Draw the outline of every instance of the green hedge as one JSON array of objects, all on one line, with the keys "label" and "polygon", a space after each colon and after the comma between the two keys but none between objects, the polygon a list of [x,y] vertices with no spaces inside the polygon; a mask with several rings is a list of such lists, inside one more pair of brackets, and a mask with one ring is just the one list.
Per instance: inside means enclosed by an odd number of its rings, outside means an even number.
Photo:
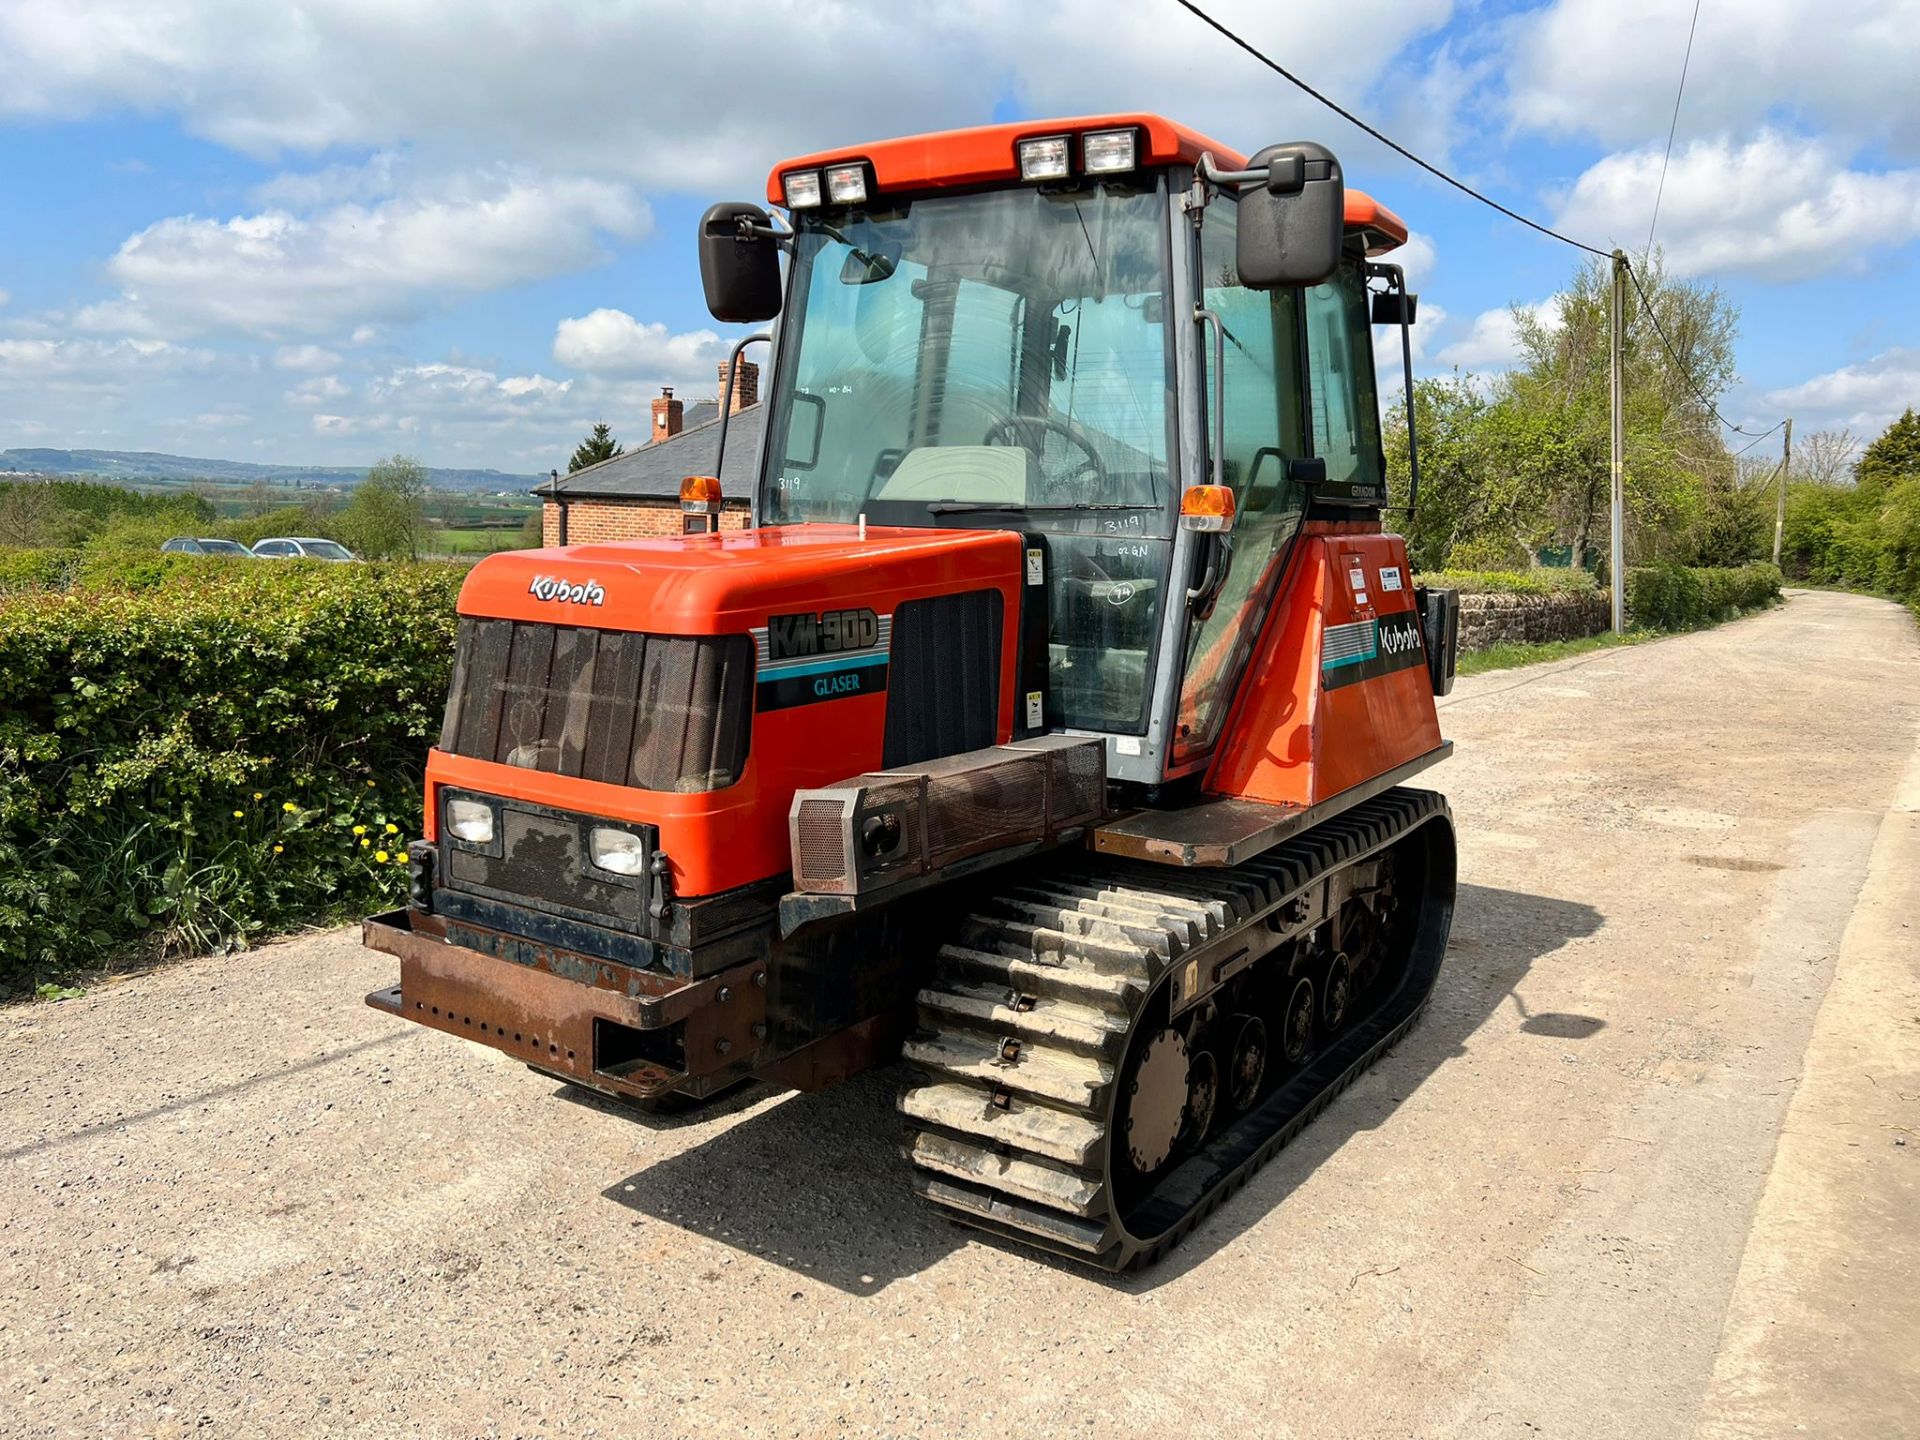
[{"label": "green hedge", "polygon": [[1630,568],[1626,573],[1625,596],[1629,622],[1638,628],[1678,630],[1731,618],[1742,612],[1770,605],[1780,598],[1781,571],[1770,563],[1759,562],[1733,568],[1693,568],[1669,565]]},{"label": "green hedge", "polygon": [[22,590],[62,588],[69,582],[79,561],[81,551],[70,549],[0,549],[0,594]]},{"label": "green hedge", "polygon": [[403,845],[418,834],[421,774],[448,685],[460,568],[428,565],[197,565],[167,568],[153,588],[18,592],[0,603],[0,987],[17,988],[75,968],[243,943],[262,932],[322,916],[361,914],[392,901],[404,890]]},{"label": "green hedge", "polygon": [[1418,583],[1436,588],[1451,588],[1470,594],[1493,593],[1539,595],[1592,592],[1596,587],[1593,577],[1583,570],[1541,567],[1522,571],[1459,571],[1449,570],[1418,573],[1415,578]]}]

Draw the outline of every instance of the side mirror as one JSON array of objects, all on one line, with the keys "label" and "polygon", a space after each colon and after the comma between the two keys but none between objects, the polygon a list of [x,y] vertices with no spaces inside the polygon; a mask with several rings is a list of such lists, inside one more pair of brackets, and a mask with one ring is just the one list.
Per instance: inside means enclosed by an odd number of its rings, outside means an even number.
[{"label": "side mirror", "polygon": [[[766,212],[753,204],[725,201],[706,210],[699,225],[699,260],[707,305],[714,318],[725,323],[752,323],[770,320],[779,314],[783,302],[777,242],[770,232],[771,221]],[[742,226],[743,219],[767,233],[747,233]]]},{"label": "side mirror", "polygon": [[1318,284],[1328,279],[1338,267],[1344,244],[1344,179],[1338,160],[1326,148],[1308,141],[1266,147],[1248,160],[1249,170],[1268,169],[1268,179],[1240,193],[1236,261],[1240,284],[1261,291]]},{"label": "side mirror", "polygon": [[1412,326],[1416,321],[1418,295],[1412,293],[1398,292],[1376,292],[1372,295],[1371,310],[1371,324],[1378,326]]}]

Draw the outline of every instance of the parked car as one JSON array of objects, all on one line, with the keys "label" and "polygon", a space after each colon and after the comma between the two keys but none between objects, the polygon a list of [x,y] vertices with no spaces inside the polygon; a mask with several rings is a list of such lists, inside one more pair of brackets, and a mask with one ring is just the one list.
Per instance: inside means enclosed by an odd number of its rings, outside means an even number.
[{"label": "parked car", "polygon": [[227,539],[204,537],[175,537],[165,541],[161,547],[162,553],[185,554],[208,556],[253,558],[254,552],[238,542]]},{"label": "parked car", "polygon": [[256,542],[251,553],[258,558],[307,558],[342,562],[355,561],[358,557],[343,545],[327,539],[315,537],[273,537]]}]

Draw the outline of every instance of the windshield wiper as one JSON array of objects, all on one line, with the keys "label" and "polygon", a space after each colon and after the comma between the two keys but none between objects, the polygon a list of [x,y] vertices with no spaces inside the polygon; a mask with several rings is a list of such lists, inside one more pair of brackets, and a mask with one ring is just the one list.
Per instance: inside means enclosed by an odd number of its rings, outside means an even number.
[{"label": "windshield wiper", "polygon": [[1013,511],[1032,512],[1149,511],[1163,508],[1156,504],[1104,503],[1080,502],[1033,504],[1022,502],[988,502],[936,501],[928,503],[927,510],[934,514]]}]

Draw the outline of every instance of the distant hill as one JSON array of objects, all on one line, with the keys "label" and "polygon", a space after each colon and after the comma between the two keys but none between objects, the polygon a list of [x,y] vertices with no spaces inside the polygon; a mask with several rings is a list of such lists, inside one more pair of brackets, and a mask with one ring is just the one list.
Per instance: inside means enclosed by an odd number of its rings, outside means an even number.
[{"label": "distant hill", "polygon": [[[10,471],[118,480],[133,485],[203,480],[226,484],[299,484],[300,488],[355,485],[366,476],[367,468],[281,465],[176,456],[162,453],[22,447],[0,450],[0,480]],[[547,477],[517,474],[488,469],[429,468],[428,482],[438,488],[466,491],[524,491]]]}]

